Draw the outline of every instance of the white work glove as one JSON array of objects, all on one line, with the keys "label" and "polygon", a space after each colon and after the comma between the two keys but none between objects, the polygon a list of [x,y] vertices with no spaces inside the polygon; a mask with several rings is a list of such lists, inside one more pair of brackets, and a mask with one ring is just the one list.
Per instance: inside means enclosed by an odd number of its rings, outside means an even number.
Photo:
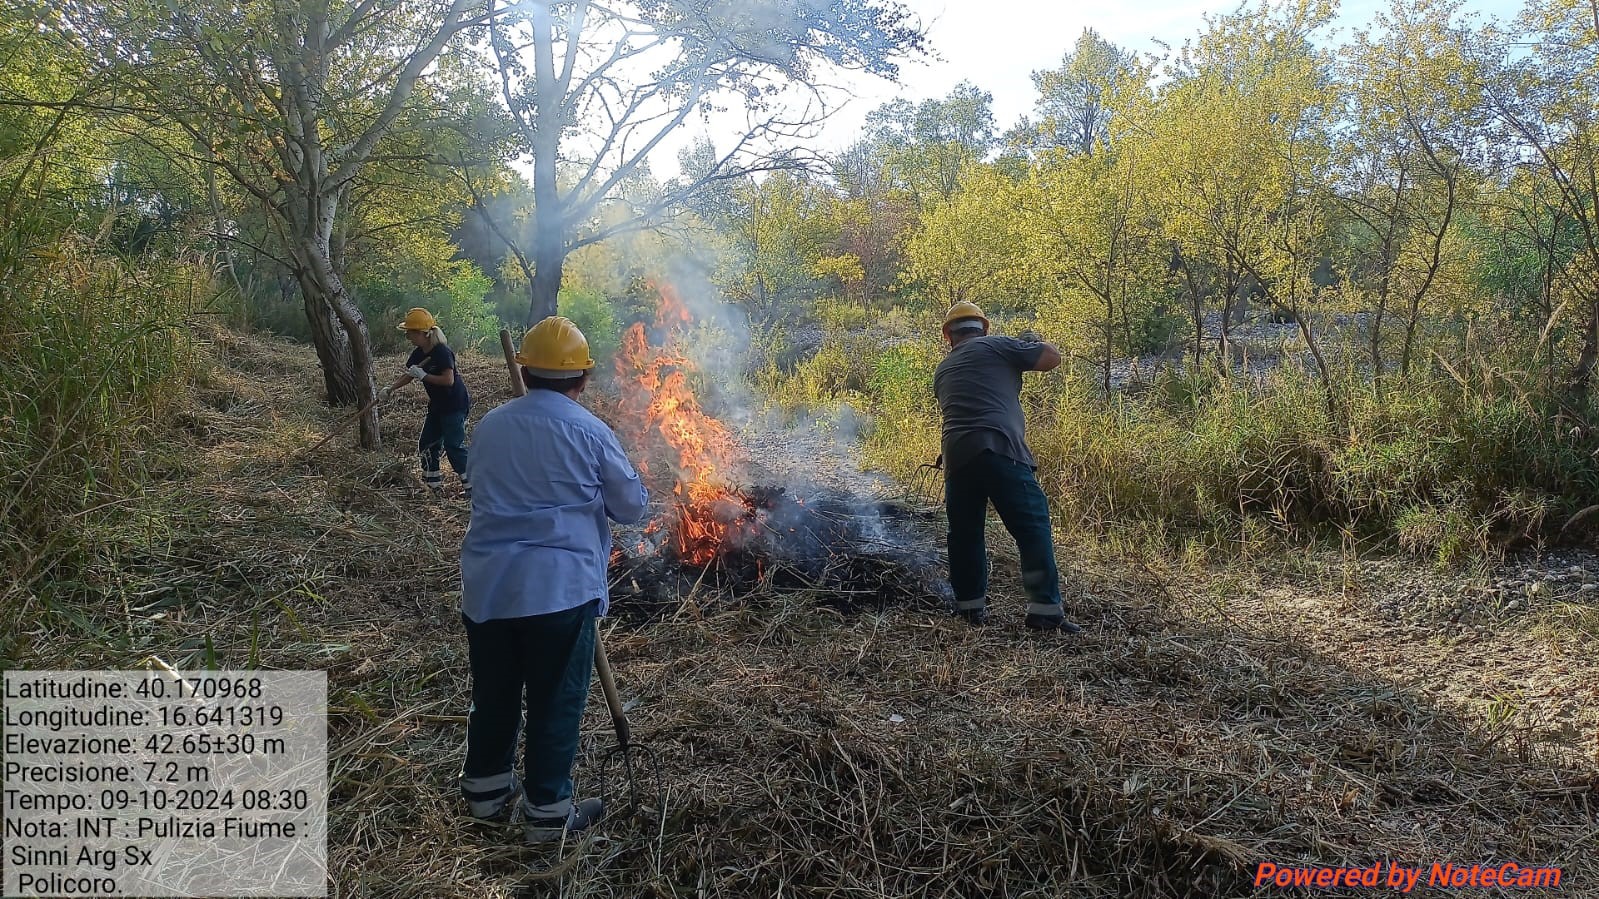
[{"label": "white work glove", "polygon": [[420,365],[414,365],[407,368],[407,373],[412,377],[418,380],[422,380],[427,373]]},{"label": "white work glove", "polygon": [[386,401],[391,398],[394,390],[393,385],[389,386],[386,386],[380,390],[380,398]]}]

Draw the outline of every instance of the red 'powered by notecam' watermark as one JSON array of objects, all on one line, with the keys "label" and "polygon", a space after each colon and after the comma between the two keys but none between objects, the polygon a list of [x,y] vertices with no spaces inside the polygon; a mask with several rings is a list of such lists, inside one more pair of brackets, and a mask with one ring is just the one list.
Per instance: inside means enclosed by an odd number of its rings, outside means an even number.
[{"label": "red 'powered by notecam' watermark", "polygon": [[1524,866],[1515,862],[1462,865],[1450,863],[1436,863],[1429,866],[1410,866],[1394,862],[1377,862],[1365,867],[1290,866],[1263,861],[1257,867],[1254,886],[1333,888],[1379,888],[1408,893],[1419,886],[1437,888],[1490,887],[1533,889],[1560,887],[1562,872],[1561,868]]}]

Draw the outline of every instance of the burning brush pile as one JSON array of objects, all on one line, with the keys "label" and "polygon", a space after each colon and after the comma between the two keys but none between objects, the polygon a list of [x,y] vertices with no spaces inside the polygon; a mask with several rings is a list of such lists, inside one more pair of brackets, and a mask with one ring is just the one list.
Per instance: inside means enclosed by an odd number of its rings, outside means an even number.
[{"label": "burning brush pile", "polygon": [[948,594],[929,512],[845,489],[816,487],[813,483],[752,483],[756,470],[728,426],[703,409],[692,383],[699,372],[686,351],[685,338],[693,318],[672,287],[663,284],[653,329],[637,322],[626,333],[616,362],[619,397],[615,425],[651,491],[654,508],[642,529],[627,529],[613,552],[610,570],[614,613],[638,619],[658,617],[686,603],[703,606],[769,592],[809,592],[820,602],[846,611],[895,605],[938,606]]}]

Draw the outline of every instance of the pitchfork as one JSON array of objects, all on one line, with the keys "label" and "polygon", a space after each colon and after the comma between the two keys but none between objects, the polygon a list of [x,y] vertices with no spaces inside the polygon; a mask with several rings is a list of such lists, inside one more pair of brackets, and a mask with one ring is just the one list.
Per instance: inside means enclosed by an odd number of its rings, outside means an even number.
[{"label": "pitchfork", "polygon": [[644,799],[653,798],[658,814],[665,815],[658,758],[652,749],[631,739],[631,731],[602,640],[596,634],[595,651],[595,663],[607,705],[611,714],[617,742],[602,758],[600,766],[600,791],[602,800],[609,806],[610,786],[613,769],[619,765],[627,782],[628,812],[632,813],[641,807],[640,776],[647,776],[653,789]]},{"label": "pitchfork", "polygon": [[914,483],[919,493],[930,498],[935,502],[942,502],[944,490],[943,467],[943,456],[941,452],[933,463],[924,463],[917,468],[914,478]]}]

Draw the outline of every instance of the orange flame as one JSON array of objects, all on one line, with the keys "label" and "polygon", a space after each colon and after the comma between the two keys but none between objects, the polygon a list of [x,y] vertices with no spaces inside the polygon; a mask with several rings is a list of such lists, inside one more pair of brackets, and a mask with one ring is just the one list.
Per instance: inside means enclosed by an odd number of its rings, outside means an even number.
[{"label": "orange flame", "polygon": [[[615,366],[622,389],[618,425],[638,454],[641,473],[657,487],[669,477],[674,500],[666,518],[650,523],[646,535],[666,530],[676,557],[689,564],[704,565],[716,559],[726,545],[744,535],[753,527],[747,506],[733,488],[728,476],[736,466],[736,445],[724,424],[704,412],[688,381],[696,368],[679,347],[680,332],[693,320],[687,308],[669,285],[658,285],[660,300],[655,323],[657,331],[664,334],[664,345],[651,345],[643,323],[632,324],[624,336]],[[664,460],[666,471],[653,463]]]}]

